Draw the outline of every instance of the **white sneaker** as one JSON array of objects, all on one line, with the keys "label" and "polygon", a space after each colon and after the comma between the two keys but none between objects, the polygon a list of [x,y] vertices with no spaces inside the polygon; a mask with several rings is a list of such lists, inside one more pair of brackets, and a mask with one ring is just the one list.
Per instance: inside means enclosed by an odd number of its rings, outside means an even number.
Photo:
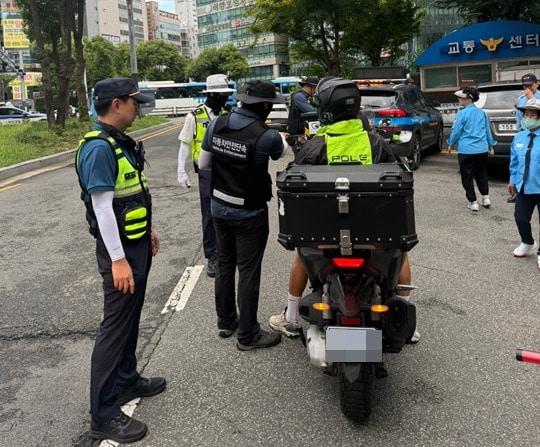
[{"label": "white sneaker", "polygon": [[419,342],[421,337],[420,338],[420,333],[415,328],[415,331],[412,337],[411,338],[410,342],[411,344],[415,344]]},{"label": "white sneaker", "polygon": [[489,196],[490,195],[484,195],[486,196],[482,196],[481,200],[481,204],[483,207],[488,208],[491,206],[491,202]]},{"label": "white sneaker", "polygon": [[513,252],[513,256],[516,257],[526,257],[538,248],[538,244],[535,240],[534,244],[529,244],[521,243],[518,247],[517,246]]},{"label": "white sneaker", "polygon": [[286,320],[285,315],[285,311],[283,313],[271,316],[269,320],[269,324],[272,329],[276,331],[281,332],[287,336],[291,338],[296,337],[300,335],[300,327],[297,322],[290,322]]},{"label": "white sneaker", "polygon": [[470,210],[474,212],[478,212],[479,210],[479,205],[477,201],[473,201],[475,202],[470,202],[467,206]]}]

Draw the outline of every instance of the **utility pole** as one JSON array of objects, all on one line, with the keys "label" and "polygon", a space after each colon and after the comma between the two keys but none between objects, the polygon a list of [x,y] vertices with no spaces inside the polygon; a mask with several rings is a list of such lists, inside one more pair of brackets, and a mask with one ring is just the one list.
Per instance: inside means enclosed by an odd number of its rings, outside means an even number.
[{"label": "utility pole", "polygon": [[130,48],[130,55],[131,75],[135,82],[138,82],[138,72],[137,63],[136,48],[135,31],[133,11],[133,0],[126,0],[127,4],[128,16],[129,42]]}]

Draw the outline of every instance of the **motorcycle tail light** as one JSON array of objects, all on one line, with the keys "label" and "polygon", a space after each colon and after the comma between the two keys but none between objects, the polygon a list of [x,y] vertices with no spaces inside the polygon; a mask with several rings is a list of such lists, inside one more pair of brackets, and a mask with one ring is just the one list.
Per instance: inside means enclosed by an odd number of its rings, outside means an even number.
[{"label": "motorcycle tail light", "polygon": [[540,365],[540,353],[518,349],[516,353],[516,360],[521,361]]},{"label": "motorcycle tail light", "polygon": [[326,303],[313,303],[313,305],[312,305],[315,310],[323,312],[326,311],[330,310],[330,305]]},{"label": "motorcycle tail light", "polygon": [[376,111],[377,116],[392,117],[404,117],[408,116],[408,112],[406,110],[402,109],[385,109]]},{"label": "motorcycle tail light", "polygon": [[351,317],[341,316],[339,320],[340,321],[340,325],[345,326],[361,326],[362,321],[360,317]]},{"label": "motorcycle tail light", "polygon": [[367,260],[361,258],[336,257],[338,258],[332,258],[332,262],[334,266],[340,269],[358,269],[362,268],[365,264]]},{"label": "motorcycle tail light", "polygon": [[373,304],[371,307],[371,311],[375,313],[384,313],[388,311],[389,309],[389,307],[383,304]]}]

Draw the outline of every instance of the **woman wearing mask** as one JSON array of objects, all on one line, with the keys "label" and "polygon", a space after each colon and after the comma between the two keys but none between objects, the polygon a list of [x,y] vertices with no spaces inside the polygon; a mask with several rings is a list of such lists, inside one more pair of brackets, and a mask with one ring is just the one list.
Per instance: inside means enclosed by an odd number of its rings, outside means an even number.
[{"label": "woman wearing mask", "polygon": [[[521,239],[520,245],[514,250],[513,255],[520,258],[525,257],[533,253],[538,245],[532,234],[531,220],[535,207],[540,211],[540,103],[526,105],[518,109],[524,113],[523,126],[524,130],[516,134],[513,140],[511,148],[510,173],[510,180],[508,188],[510,194],[516,194],[515,219]],[[537,261],[540,270],[540,251]]]},{"label": "woman wearing mask", "polygon": [[468,208],[474,212],[479,212],[479,207],[474,186],[475,181],[480,192],[482,206],[486,208],[491,206],[487,173],[488,151],[497,143],[493,138],[487,116],[483,110],[477,108],[474,104],[479,98],[479,93],[477,89],[472,87],[465,87],[455,93],[462,109],[458,112],[448,142],[448,152],[450,153],[453,147],[457,146],[459,163],[462,182],[468,202]]}]

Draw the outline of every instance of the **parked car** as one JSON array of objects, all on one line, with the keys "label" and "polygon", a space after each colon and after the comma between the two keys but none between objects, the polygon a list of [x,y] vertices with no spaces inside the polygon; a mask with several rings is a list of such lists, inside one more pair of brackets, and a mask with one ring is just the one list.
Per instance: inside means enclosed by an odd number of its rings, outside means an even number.
[{"label": "parked car", "polygon": [[272,110],[269,115],[266,121],[267,125],[272,128],[282,132],[286,132],[288,123],[288,114],[289,112],[287,104],[274,104]]},{"label": "parked car", "polygon": [[31,121],[43,121],[47,119],[46,115],[42,113],[32,111],[28,112],[24,110],[11,105],[3,104],[5,105],[0,105],[0,125],[20,124],[21,123]]},{"label": "parked car", "polygon": [[411,169],[418,169],[421,159],[421,153],[429,148],[433,148],[437,152],[443,148],[443,121],[441,113],[434,108],[434,104],[426,100],[419,88],[414,85],[406,84],[382,84],[375,86],[371,84],[367,88],[359,84],[362,112],[369,120],[371,125],[377,130],[385,134],[398,134],[402,131],[409,131],[413,133],[409,145],[403,145],[403,152],[397,155],[405,156]]},{"label": "parked car", "polygon": [[522,86],[520,82],[510,81],[508,82],[488,83],[479,85],[480,98],[476,103],[477,107],[481,108],[487,113],[493,135],[498,142],[494,149],[495,153],[490,157],[490,161],[495,162],[509,162],[510,148],[514,135],[518,132],[518,127],[516,121],[516,112],[515,105],[522,92]]}]

